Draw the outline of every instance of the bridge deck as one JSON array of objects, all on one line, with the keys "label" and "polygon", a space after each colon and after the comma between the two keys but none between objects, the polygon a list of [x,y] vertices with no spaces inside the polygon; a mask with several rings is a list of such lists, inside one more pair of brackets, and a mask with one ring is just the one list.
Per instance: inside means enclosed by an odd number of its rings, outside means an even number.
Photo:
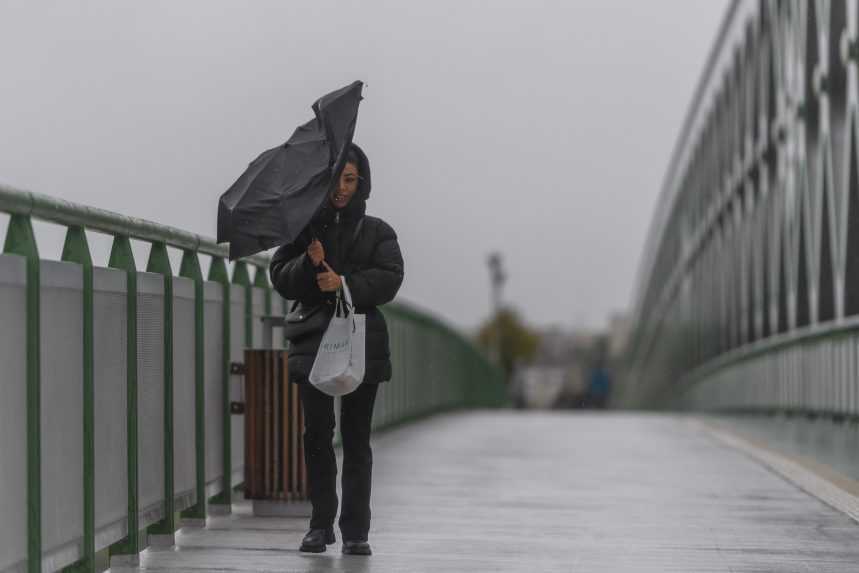
[{"label": "bridge deck", "polygon": [[296,551],[307,520],[252,517],[247,503],[236,504],[233,516],[210,519],[208,530],[184,530],[178,535],[176,551],[148,550],[142,556],[142,568],[151,571],[189,572],[212,571],[391,571],[461,572],[465,571],[702,572],[743,571],[800,572],[855,572],[859,558],[859,524],[797,488],[746,455],[715,439],[700,426],[682,418],[647,415],[580,415],[557,413],[481,412],[444,415],[376,436],[372,541],[374,555],[368,558],[341,555],[339,541],[324,554],[310,555]]}]

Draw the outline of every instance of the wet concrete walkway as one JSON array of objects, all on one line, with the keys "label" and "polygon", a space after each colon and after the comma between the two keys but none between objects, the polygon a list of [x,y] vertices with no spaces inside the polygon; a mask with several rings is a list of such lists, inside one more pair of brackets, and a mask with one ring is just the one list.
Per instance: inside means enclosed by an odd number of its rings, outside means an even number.
[{"label": "wet concrete walkway", "polygon": [[508,412],[461,413],[442,415],[379,435],[374,440],[373,524],[370,539],[375,554],[370,558],[341,555],[339,541],[322,554],[310,555],[296,551],[306,527],[306,519],[254,518],[247,503],[236,503],[233,516],[209,519],[208,528],[179,532],[176,550],[145,551],[141,560],[145,571],[193,572],[214,571],[281,572],[300,571],[433,572],[497,571],[512,572],[852,572],[859,571],[859,524],[778,476],[748,454],[716,439],[698,423],[682,418],[652,415],[536,413]]}]

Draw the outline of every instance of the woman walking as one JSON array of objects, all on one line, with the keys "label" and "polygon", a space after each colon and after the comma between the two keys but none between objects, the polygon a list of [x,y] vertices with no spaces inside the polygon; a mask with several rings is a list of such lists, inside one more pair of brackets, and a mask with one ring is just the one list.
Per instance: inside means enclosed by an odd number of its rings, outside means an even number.
[{"label": "woman walking", "polygon": [[[347,554],[370,555],[369,534],[372,455],[370,444],[371,421],[378,383],[391,379],[391,367],[387,326],[384,317],[377,307],[393,300],[403,280],[403,260],[394,230],[381,219],[364,215],[371,188],[369,161],[361,149],[353,143],[338,182],[323,208],[297,240],[278,249],[271,261],[270,272],[272,283],[281,296],[310,308],[327,305],[330,309],[344,278],[350,290],[356,312],[366,314],[366,367],[364,379],[355,391],[342,397],[340,422],[343,447],[342,506],[338,523],[343,541],[342,551]],[[333,526],[338,507],[336,488],[337,465],[332,443],[335,424],[334,399],[312,386],[307,380],[325,329],[291,339],[288,364],[290,382],[297,383],[304,413],[304,444],[310,496],[313,508],[309,531],[303,539],[300,551],[322,552],[335,541]]]}]

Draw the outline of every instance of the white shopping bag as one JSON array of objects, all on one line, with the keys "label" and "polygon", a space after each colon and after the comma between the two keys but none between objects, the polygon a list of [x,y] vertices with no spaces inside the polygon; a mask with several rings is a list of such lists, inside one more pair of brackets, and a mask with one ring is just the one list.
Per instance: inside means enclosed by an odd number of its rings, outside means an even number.
[{"label": "white shopping bag", "polygon": [[355,390],[363,380],[365,372],[365,336],[366,330],[365,315],[354,312],[351,294],[344,278],[342,276],[342,294],[338,294],[336,308],[320,344],[309,378],[310,383],[324,393],[333,396],[339,396],[347,394]]}]

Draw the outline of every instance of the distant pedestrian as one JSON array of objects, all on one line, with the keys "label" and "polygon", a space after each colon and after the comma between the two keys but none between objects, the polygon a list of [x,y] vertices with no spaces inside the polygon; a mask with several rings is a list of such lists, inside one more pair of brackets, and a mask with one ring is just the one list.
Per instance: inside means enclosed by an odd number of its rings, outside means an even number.
[{"label": "distant pedestrian", "polygon": [[[364,214],[371,187],[369,162],[361,149],[353,144],[348,152],[347,161],[327,202],[296,241],[278,249],[271,261],[270,274],[274,287],[286,299],[299,302],[309,308],[325,305],[331,309],[344,277],[351,292],[356,312],[366,314],[366,371],[363,381],[355,391],[342,397],[340,428],[343,443],[342,506],[338,523],[343,541],[343,554],[371,555],[369,542],[372,457],[370,441],[372,415],[379,382],[390,380],[392,373],[386,320],[377,307],[393,300],[403,280],[403,260],[395,231],[385,221]],[[335,425],[334,399],[313,387],[308,380],[324,329],[290,341],[288,365],[290,382],[297,383],[304,413],[304,444],[310,496],[313,508],[309,529],[299,549],[308,552],[322,552],[335,541],[333,526],[338,507],[336,488],[337,464],[332,443]]]},{"label": "distant pedestrian", "polygon": [[603,409],[607,407],[608,400],[610,389],[610,380],[609,373],[603,365],[599,365],[591,371],[587,397],[588,406],[592,408]]}]

